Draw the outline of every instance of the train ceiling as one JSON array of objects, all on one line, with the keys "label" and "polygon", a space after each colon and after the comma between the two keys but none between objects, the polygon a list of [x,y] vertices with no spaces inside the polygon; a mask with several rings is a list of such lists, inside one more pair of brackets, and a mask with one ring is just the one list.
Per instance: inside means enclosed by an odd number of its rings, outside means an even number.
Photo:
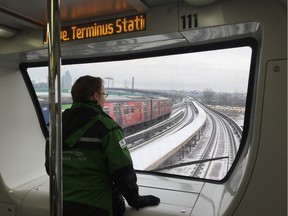
[{"label": "train ceiling", "polygon": [[[83,20],[91,17],[95,18],[119,14],[127,12],[144,12],[150,8],[179,1],[180,0],[60,0],[61,8],[61,18],[62,24],[77,20]],[[15,32],[28,28],[45,28],[47,21],[47,5],[48,0],[27,0],[23,1],[15,0],[0,0],[0,28],[8,31]],[[217,0],[183,0],[188,3],[197,5],[202,4],[208,4]]]},{"label": "train ceiling", "polygon": [[[17,40],[17,36],[24,32],[35,29],[45,29],[47,21],[47,10],[48,0],[27,0],[23,1],[17,0],[0,0],[0,35],[1,43],[0,53],[7,53],[20,51],[24,52],[30,50],[27,54],[23,54],[23,61],[46,61],[48,57],[47,49],[43,44],[43,39],[39,40],[39,36],[32,37],[28,40]],[[72,23],[82,22],[89,19],[104,19],[112,16],[116,17],[121,16],[126,13],[134,14],[147,12],[154,7],[165,5],[182,1],[193,6],[203,6],[214,3],[217,1],[232,1],[230,0],[59,0],[61,3],[61,22],[62,26],[68,25]],[[119,55],[125,53],[131,54],[143,51],[149,51],[171,48],[190,45],[191,42],[181,35],[168,32],[171,34],[146,35],[146,37],[132,38],[118,38],[113,41],[105,40],[79,44],[75,43],[73,46],[63,45],[61,49],[62,59],[78,59],[91,57]],[[276,0],[275,3],[281,3],[287,6],[286,0]],[[15,36],[16,40],[6,40],[4,39]]]},{"label": "train ceiling", "polygon": [[[153,7],[179,1],[181,0],[61,0],[61,18],[62,24],[77,20],[81,20],[93,17],[95,18],[119,14],[127,12],[144,12]],[[0,0],[0,37],[5,37],[5,30],[7,34],[6,37],[10,37],[18,31],[29,28],[45,28],[47,20],[47,0],[27,0],[23,1],[15,0]],[[197,6],[210,4],[220,0],[182,0],[185,2],[191,5]],[[287,0],[278,0],[283,4],[287,6]]]},{"label": "train ceiling", "polygon": [[[127,12],[142,12],[146,11],[150,7],[158,6],[159,5],[177,1],[178,0],[147,0],[143,1],[139,0],[61,0],[61,19],[62,23],[65,23],[77,20],[81,20],[93,17],[100,17],[124,13]],[[26,0],[20,3],[19,0],[0,0],[0,25],[10,29],[18,31],[27,28],[42,28],[46,27],[47,17],[47,0]]]}]

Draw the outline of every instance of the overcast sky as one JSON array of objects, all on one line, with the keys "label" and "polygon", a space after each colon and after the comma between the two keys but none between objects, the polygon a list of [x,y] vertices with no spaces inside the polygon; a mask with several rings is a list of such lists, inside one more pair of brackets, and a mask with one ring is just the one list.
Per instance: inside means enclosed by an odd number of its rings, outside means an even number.
[{"label": "overcast sky", "polygon": [[[244,48],[237,48],[196,53],[144,59],[103,63],[87,64],[63,66],[61,69],[62,76],[68,70],[72,76],[74,81],[80,76],[86,75],[99,76],[105,80],[105,86],[108,87],[108,80],[104,77],[109,77],[113,78],[113,87],[127,87],[131,88],[132,84],[132,77],[134,77],[134,86],[138,89],[155,89],[188,90],[197,90],[201,91],[208,88],[218,91],[225,92],[246,92],[247,88],[250,65],[251,53],[251,49],[248,47]],[[36,69],[30,70],[31,78],[38,82],[47,79],[47,68]],[[112,81],[109,81],[109,86],[112,87]]]}]

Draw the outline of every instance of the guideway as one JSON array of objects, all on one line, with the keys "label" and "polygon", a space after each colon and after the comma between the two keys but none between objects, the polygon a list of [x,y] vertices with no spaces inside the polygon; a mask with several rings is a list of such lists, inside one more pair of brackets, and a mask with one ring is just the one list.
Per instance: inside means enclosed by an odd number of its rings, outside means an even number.
[{"label": "guideway", "polygon": [[193,102],[195,106],[199,112],[197,116],[191,123],[180,130],[176,132],[171,136],[169,136],[163,139],[157,140],[150,144],[142,147],[130,153],[133,160],[134,168],[138,170],[151,170],[155,169],[160,165],[166,160],[178,151],[192,139],[201,129],[205,125],[206,117],[206,112],[195,102]]}]

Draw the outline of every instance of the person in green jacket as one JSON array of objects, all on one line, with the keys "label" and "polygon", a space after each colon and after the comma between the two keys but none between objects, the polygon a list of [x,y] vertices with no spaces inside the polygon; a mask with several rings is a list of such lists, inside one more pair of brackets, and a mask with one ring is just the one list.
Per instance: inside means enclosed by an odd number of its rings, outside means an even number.
[{"label": "person in green jacket", "polygon": [[[74,84],[71,91],[73,102],[72,107],[62,112],[63,148],[63,212],[64,216],[118,216],[123,215],[125,209],[125,205],[122,194],[130,206],[137,209],[147,206],[159,205],[160,199],[152,195],[140,196],[138,192],[137,178],[133,167],[133,163],[128,149],[127,148],[122,128],[108,115],[103,110],[106,95],[102,79],[98,77],[84,76],[78,79]],[[46,159],[46,169],[49,175],[49,167]],[[48,142],[46,145],[46,156],[48,149]]]}]

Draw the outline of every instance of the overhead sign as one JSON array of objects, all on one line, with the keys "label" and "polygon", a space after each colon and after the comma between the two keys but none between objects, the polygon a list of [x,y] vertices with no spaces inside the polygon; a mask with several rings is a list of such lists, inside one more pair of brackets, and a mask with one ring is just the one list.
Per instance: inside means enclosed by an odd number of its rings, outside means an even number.
[{"label": "overhead sign", "polygon": [[[145,13],[140,15],[129,16],[113,19],[97,21],[89,23],[82,24],[62,27],[60,35],[61,42],[73,41],[78,40],[88,39],[105,36],[111,35],[115,35],[125,33],[142,31],[146,29],[146,17]],[[47,32],[43,42],[47,43],[48,41]]]}]

